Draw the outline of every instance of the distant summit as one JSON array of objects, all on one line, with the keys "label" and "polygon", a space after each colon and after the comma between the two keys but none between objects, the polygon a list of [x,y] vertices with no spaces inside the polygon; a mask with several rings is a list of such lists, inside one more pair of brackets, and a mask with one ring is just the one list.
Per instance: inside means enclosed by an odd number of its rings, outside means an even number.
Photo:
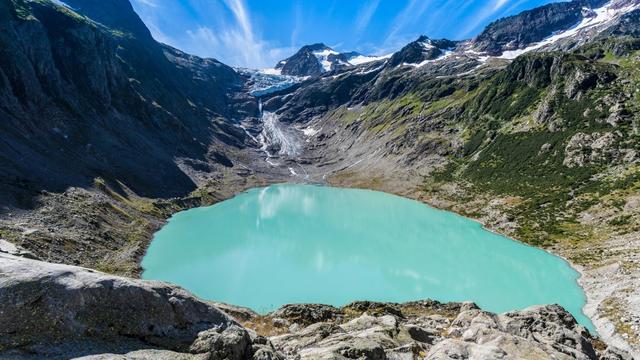
[{"label": "distant summit", "polygon": [[280,71],[282,75],[303,76],[308,76],[315,77],[327,72],[344,69],[368,62],[379,60],[385,57],[378,57],[366,56],[354,51],[341,53],[336,51],[322,43],[311,44],[304,46],[292,56],[277,63],[275,69]]}]

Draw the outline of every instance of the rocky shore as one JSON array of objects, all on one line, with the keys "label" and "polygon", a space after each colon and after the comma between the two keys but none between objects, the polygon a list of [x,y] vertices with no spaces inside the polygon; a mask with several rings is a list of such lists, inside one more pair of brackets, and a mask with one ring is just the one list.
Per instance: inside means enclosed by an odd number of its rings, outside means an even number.
[{"label": "rocky shore", "polygon": [[429,300],[399,304],[391,303],[356,302],[340,308],[315,304],[287,305],[267,315],[259,315],[247,309],[203,301],[176,286],[161,282],[137,280],[110,275],[86,268],[48,263],[0,253],[0,359],[66,359],[70,358],[103,359],[403,359],[631,359],[629,354],[607,345],[592,335],[567,312],[557,305],[539,306],[503,314],[494,314],[482,310],[472,303],[441,303]]}]

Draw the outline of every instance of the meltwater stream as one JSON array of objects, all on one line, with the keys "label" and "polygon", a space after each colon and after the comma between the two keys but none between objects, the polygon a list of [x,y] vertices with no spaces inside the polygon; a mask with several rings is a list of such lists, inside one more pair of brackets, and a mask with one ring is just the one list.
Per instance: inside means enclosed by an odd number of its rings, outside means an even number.
[{"label": "meltwater stream", "polygon": [[248,307],[260,312],[267,312],[287,303],[325,303],[339,306],[357,300],[401,302],[428,298],[443,301],[473,301],[486,310],[498,312],[520,309],[537,304],[559,303],[572,313],[580,323],[593,330],[593,324],[580,312],[586,297],[576,282],[579,274],[560,258],[487,231],[477,223],[451,213],[434,209],[418,202],[379,192],[306,185],[276,185],[250,190],[224,202],[178,213],[156,234],[142,263],[144,269],[143,278],[169,281],[182,286],[203,298]]}]

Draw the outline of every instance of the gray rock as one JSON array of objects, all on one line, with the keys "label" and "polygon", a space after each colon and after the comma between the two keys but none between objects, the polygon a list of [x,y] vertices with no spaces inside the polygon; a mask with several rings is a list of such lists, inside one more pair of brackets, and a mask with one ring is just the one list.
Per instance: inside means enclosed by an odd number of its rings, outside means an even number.
[{"label": "gray rock", "polygon": [[236,324],[227,315],[212,305],[198,299],[181,288],[160,282],[136,280],[114,276],[87,269],[72,266],[52,264],[0,253],[0,348],[27,347],[43,343],[50,343],[89,338],[114,339],[123,337],[139,339],[146,343],[174,350],[187,350],[201,331],[209,329],[223,329]]},{"label": "gray rock", "polygon": [[[371,359],[583,359],[626,359],[627,353],[613,348],[597,353],[593,345],[595,338],[566,311],[558,305],[536,306],[524,310],[505,313],[500,315],[480,310],[472,303],[458,303],[442,304],[435,302],[426,301],[400,304],[366,302],[354,307],[353,303],[337,310],[344,314],[344,318],[333,317],[287,334],[271,337],[274,346],[289,358],[306,359],[344,359],[348,358]],[[297,312],[304,313],[304,305],[297,305]],[[381,309],[392,309],[397,315],[390,314]],[[310,311],[317,309],[317,305],[310,305]],[[381,313],[373,315],[368,312],[376,310]],[[262,319],[269,322],[271,314]],[[366,311],[358,314],[355,309]],[[273,313],[281,315],[281,310]]]},{"label": "gray rock", "polygon": [[37,259],[37,257],[31,252],[3,239],[0,239],[0,253],[4,253],[8,254],[27,258],[32,259]]},{"label": "gray rock", "polygon": [[282,319],[290,323],[306,325],[312,324],[321,321],[326,321],[341,316],[341,311],[332,306],[319,304],[291,304],[283,306],[272,314],[272,318]]},{"label": "gray rock", "polygon": [[123,354],[108,354],[90,355],[77,358],[75,360],[153,360],[205,360],[207,355],[197,355],[195,356],[191,354],[181,353],[165,350],[136,350]]},{"label": "gray rock", "polygon": [[626,149],[620,149],[619,143],[620,141],[620,135],[615,132],[608,132],[602,133],[596,132],[589,134],[579,132],[572,136],[565,147],[565,156],[563,164],[568,167],[581,167],[593,164],[606,164],[617,163],[621,161],[630,162],[634,160],[636,155],[634,150]]},{"label": "gray rock", "polygon": [[190,348],[190,352],[195,353],[209,353],[208,359],[213,360],[240,360],[250,358],[252,353],[251,343],[251,339],[247,330],[237,325],[231,325],[223,330],[219,328],[215,328],[204,331],[199,334],[197,339],[193,343]]}]

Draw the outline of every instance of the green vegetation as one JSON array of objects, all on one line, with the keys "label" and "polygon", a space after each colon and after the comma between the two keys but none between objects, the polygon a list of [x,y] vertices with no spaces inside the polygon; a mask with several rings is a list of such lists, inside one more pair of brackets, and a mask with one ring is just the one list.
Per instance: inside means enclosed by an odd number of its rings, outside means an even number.
[{"label": "green vegetation", "polygon": [[[426,106],[456,115],[448,123],[464,121],[465,126],[462,130],[464,142],[456,157],[452,157],[447,165],[427,178],[423,190],[430,194],[452,201],[458,211],[470,216],[481,217],[485,210],[471,204],[475,198],[519,199],[503,209],[508,218],[518,224],[514,234],[518,239],[540,246],[549,246],[558,242],[573,243],[595,241],[611,230],[597,231],[579,221],[578,215],[608,196],[617,199],[617,212],[621,212],[624,201],[620,194],[635,187],[640,178],[636,171],[614,179],[600,175],[609,170],[610,163],[589,163],[584,166],[567,167],[563,164],[566,144],[575,133],[611,132],[616,128],[604,121],[609,115],[610,100],[620,98],[624,92],[616,78],[634,78],[638,62],[627,57],[616,60],[617,65],[610,64],[616,58],[611,55],[605,56],[598,62],[579,56],[548,53],[522,56],[502,71],[482,82],[471,92],[459,91]],[[608,225],[620,231],[633,227],[636,220],[632,215],[621,213],[610,218]],[[446,184],[457,184],[462,190],[455,195],[439,189]],[[558,57],[562,58],[562,77],[553,73]],[[544,104],[550,116],[537,118],[535,112]],[[633,134],[626,132],[625,143],[638,143]],[[524,123],[528,131],[518,131]],[[585,258],[577,262],[594,260]]]}]

